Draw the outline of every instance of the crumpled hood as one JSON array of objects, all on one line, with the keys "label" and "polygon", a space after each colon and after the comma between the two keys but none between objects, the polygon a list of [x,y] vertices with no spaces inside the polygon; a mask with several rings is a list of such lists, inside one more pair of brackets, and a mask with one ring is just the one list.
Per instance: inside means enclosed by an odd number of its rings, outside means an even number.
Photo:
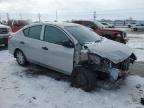
[{"label": "crumpled hood", "polygon": [[100,42],[95,43],[91,44],[86,44],[86,45],[88,48],[90,53],[96,54],[104,58],[106,58],[110,60],[111,61],[116,64],[125,60],[126,59],[133,53],[132,50],[125,45],[118,42],[113,41],[105,38],[102,38],[104,39]]}]

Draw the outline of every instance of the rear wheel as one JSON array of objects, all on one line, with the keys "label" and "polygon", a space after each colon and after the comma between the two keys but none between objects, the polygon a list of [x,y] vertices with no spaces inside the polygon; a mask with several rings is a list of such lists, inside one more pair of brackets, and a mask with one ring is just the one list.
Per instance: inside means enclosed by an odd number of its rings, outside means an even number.
[{"label": "rear wheel", "polygon": [[26,66],[28,63],[24,54],[21,50],[16,50],[15,55],[16,59],[18,64],[22,66]]},{"label": "rear wheel", "polygon": [[96,75],[92,72],[87,69],[83,68],[79,68],[75,70],[75,73],[74,71],[71,77],[72,79],[72,85],[71,83],[72,86],[80,88],[87,92],[94,90],[96,85]]}]

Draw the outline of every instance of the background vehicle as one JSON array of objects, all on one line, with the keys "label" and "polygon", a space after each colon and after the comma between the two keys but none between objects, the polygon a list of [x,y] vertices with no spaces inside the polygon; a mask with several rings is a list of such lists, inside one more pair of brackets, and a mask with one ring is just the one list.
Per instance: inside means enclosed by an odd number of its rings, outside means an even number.
[{"label": "background vehicle", "polygon": [[81,21],[71,21],[74,23],[80,24],[88,27],[93,29],[96,33],[109,39],[120,42],[126,44],[126,43],[128,40],[127,36],[125,32],[120,30],[112,29],[105,28],[104,25],[101,24],[97,22],[95,23],[91,21],[85,21],[79,20]]},{"label": "background vehicle", "polygon": [[4,44],[7,48],[8,44],[8,39],[10,35],[11,31],[10,27],[9,27],[5,25],[0,24],[0,44]]},{"label": "background vehicle", "polygon": [[136,25],[132,25],[131,28],[133,31],[144,31],[144,24],[134,24]]},{"label": "background vehicle", "polygon": [[114,28],[114,25],[107,23],[102,22],[101,24],[102,24],[107,28]]},{"label": "background vehicle", "polygon": [[137,23],[132,22],[134,23],[128,23],[128,28],[131,28],[132,26],[136,24]]},{"label": "background vehicle", "polygon": [[129,73],[130,64],[135,62],[136,58],[131,49],[122,44],[102,37],[98,35],[94,32],[86,27],[77,24],[67,23],[42,23],[38,24],[34,24],[30,26],[25,27],[16,33],[14,35],[9,41],[9,51],[13,54],[17,61],[19,65],[25,66],[29,62],[44,66],[49,68],[66,74],[71,75],[71,80],[73,86],[81,88],[86,91],[90,91],[94,89],[96,85],[97,80],[107,81],[113,85],[123,79]]},{"label": "background vehicle", "polygon": [[30,24],[30,21],[28,20],[10,20],[7,22],[8,26],[10,26],[12,30],[12,32],[16,32],[17,31],[26,25]]}]

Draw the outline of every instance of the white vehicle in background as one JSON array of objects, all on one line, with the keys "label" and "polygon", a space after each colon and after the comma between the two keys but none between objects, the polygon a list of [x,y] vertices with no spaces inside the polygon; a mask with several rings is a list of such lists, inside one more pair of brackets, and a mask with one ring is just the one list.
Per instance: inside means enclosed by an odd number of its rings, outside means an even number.
[{"label": "white vehicle in background", "polygon": [[27,26],[15,33],[9,40],[9,49],[10,53],[14,55],[19,65],[25,66],[28,62],[44,66],[57,71],[67,74],[71,76],[72,86],[81,88],[86,91],[90,91],[94,89],[98,81],[102,80],[113,85],[119,85],[119,82],[123,80],[127,76],[129,72],[130,66],[136,60],[136,56],[134,55],[133,51],[124,44],[107,39],[98,35],[94,32],[86,27],[78,24],[66,23],[40,23]]},{"label": "white vehicle in background", "polygon": [[11,30],[9,26],[4,25],[0,24],[0,45],[3,44],[7,47],[8,45],[8,39],[11,33]]},{"label": "white vehicle in background", "polygon": [[136,25],[132,25],[131,28],[132,31],[144,31],[144,24],[134,24]]},{"label": "white vehicle in background", "polygon": [[116,27],[112,24],[108,23],[102,23],[104,22],[100,23],[105,26],[107,28],[114,28]]},{"label": "white vehicle in background", "polygon": [[127,24],[128,28],[130,28],[134,25],[136,25],[136,23],[134,22],[130,23]]}]

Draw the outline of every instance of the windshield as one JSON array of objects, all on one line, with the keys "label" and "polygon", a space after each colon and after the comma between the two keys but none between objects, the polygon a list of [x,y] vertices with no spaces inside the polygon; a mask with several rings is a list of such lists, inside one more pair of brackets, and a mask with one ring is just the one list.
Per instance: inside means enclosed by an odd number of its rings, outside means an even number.
[{"label": "windshield", "polygon": [[86,27],[82,26],[66,26],[65,29],[69,32],[82,44],[90,43],[94,42],[98,42],[101,41],[102,37],[101,39],[101,36],[100,36],[91,30]]}]

